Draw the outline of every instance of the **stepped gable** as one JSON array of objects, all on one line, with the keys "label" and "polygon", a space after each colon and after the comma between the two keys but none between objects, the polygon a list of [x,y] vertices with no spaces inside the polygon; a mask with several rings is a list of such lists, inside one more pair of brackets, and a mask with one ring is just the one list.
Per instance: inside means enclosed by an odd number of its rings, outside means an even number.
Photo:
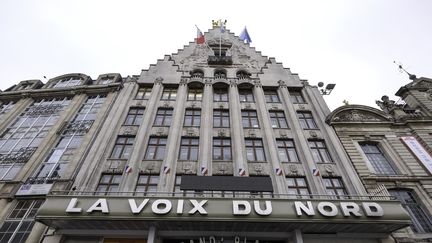
[{"label": "stepped gable", "polygon": [[181,78],[182,74],[179,70],[179,67],[174,62],[169,55],[165,55],[164,59],[159,59],[156,64],[151,64],[148,70],[142,70],[142,71],[138,80],[138,83],[154,83],[155,79],[163,80],[163,83],[167,84],[168,83],[178,83]]},{"label": "stepped gable", "polygon": [[397,96],[402,97],[408,90],[412,90],[413,89],[426,91],[432,89],[432,79],[423,77],[416,79],[412,82],[406,85],[401,87],[396,93]]},{"label": "stepped gable", "polygon": [[375,123],[392,122],[392,117],[386,113],[382,111],[372,107],[360,105],[346,105],[340,107],[336,109],[327,116],[326,121],[327,124],[331,125],[334,123]]},{"label": "stepped gable", "polygon": [[[261,52],[257,51],[252,47],[240,40],[239,37],[227,30],[220,36],[220,32],[219,28],[214,28],[204,33],[206,42],[209,46],[218,45],[220,40],[221,40],[222,45],[228,45],[232,47],[227,51],[227,55],[232,57],[233,64],[228,66],[231,68],[236,67],[240,70],[245,70],[252,74],[252,77],[256,77],[257,73],[259,73],[262,67],[264,67],[268,59],[267,57],[262,55]],[[190,71],[196,68],[204,67],[208,67],[207,61],[208,57],[214,55],[213,51],[208,48],[207,45],[201,44],[196,44],[196,42],[190,42],[189,44],[184,46],[183,49],[179,49],[177,53],[172,54],[172,58],[182,71]]]},{"label": "stepped gable", "polygon": [[291,73],[290,69],[283,67],[282,63],[276,62],[275,58],[269,58],[269,60],[266,64],[262,69],[259,75],[262,85],[266,86],[267,85],[275,85],[279,81],[290,87],[303,87],[302,81],[297,74]]}]

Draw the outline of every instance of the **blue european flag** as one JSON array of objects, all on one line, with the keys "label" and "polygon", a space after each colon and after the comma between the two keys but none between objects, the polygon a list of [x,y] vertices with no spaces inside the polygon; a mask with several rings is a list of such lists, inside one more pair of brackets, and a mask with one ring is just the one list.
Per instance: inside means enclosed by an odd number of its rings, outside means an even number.
[{"label": "blue european flag", "polygon": [[239,37],[242,41],[246,41],[246,43],[251,43],[252,41],[248,32],[246,28],[246,26],[243,31],[241,33]]}]

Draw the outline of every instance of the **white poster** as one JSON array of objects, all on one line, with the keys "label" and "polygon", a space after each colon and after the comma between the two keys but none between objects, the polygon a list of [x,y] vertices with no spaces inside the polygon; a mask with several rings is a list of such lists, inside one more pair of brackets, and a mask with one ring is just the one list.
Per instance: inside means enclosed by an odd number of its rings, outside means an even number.
[{"label": "white poster", "polygon": [[431,174],[432,172],[432,157],[417,140],[415,137],[411,136],[403,136],[405,137],[401,137],[402,141],[406,144],[415,155],[424,165],[429,171]]}]

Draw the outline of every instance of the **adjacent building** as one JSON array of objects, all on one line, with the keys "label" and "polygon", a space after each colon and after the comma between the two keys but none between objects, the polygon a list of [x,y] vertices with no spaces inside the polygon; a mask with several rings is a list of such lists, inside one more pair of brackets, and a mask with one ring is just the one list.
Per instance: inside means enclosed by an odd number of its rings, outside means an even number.
[{"label": "adjacent building", "polygon": [[[392,196],[384,192],[377,192],[381,184],[365,180],[359,169],[359,162],[344,150],[345,140],[339,141],[333,115],[326,105],[319,90],[271,58],[264,56],[227,30],[223,30],[218,22],[205,34],[205,44],[191,42],[175,54],[167,55],[139,75],[122,77],[118,74],[103,74],[94,80],[83,74],[68,74],[51,79],[45,84],[38,80],[23,81],[0,94],[1,107],[0,126],[0,242],[158,242],[177,243],[256,242],[396,242],[392,232],[404,234],[410,230],[405,228],[411,224],[410,216],[395,198],[407,191],[398,191]],[[427,171],[414,159],[410,164],[404,166],[420,173],[406,181],[412,187],[424,187],[422,196],[427,198]],[[388,119],[381,127],[390,125],[390,115],[375,111]],[[418,134],[428,134],[426,128]],[[325,123],[326,116],[333,122]]]},{"label": "adjacent building", "polygon": [[377,103],[381,110],[367,106],[357,105],[345,105],[334,110],[327,118],[327,122],[334,127],[358,174],[361,178],[366,188],[371,192],[377,188],[382,192],[388,193],[400,200],[412,219],[412,226],[394,232],[393,237],[401,242],[430,242],[432,238],[432,175],[432,159],[431,155],[432,137],[432,101],[431,97],[432,85],[432,80],[427,78],[417,78],[413,75],[409,75],[412,82],[399,89],[396,93],[401,99],[396,102],[384,96]]}]

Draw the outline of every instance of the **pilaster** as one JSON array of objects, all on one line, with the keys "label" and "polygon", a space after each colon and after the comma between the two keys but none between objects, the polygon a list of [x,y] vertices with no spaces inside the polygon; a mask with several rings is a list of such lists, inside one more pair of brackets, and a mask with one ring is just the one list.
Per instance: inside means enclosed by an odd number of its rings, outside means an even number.
[{"label": "pilaster", "polygon": [[[212,172],[212,168],[211,164],[212,158],[212,139],[213,119],[212,121],[213,115],[213,99],[212,84],[210,80],[206,80],[203,93],[201,115],[200,140],[199,144],[200,144],[199,162],[198,166],[206,167],[208,169],[208,173],[211,174]],[[199,167],[198,172],[199,170],[201,174],[201,170]]]}]

